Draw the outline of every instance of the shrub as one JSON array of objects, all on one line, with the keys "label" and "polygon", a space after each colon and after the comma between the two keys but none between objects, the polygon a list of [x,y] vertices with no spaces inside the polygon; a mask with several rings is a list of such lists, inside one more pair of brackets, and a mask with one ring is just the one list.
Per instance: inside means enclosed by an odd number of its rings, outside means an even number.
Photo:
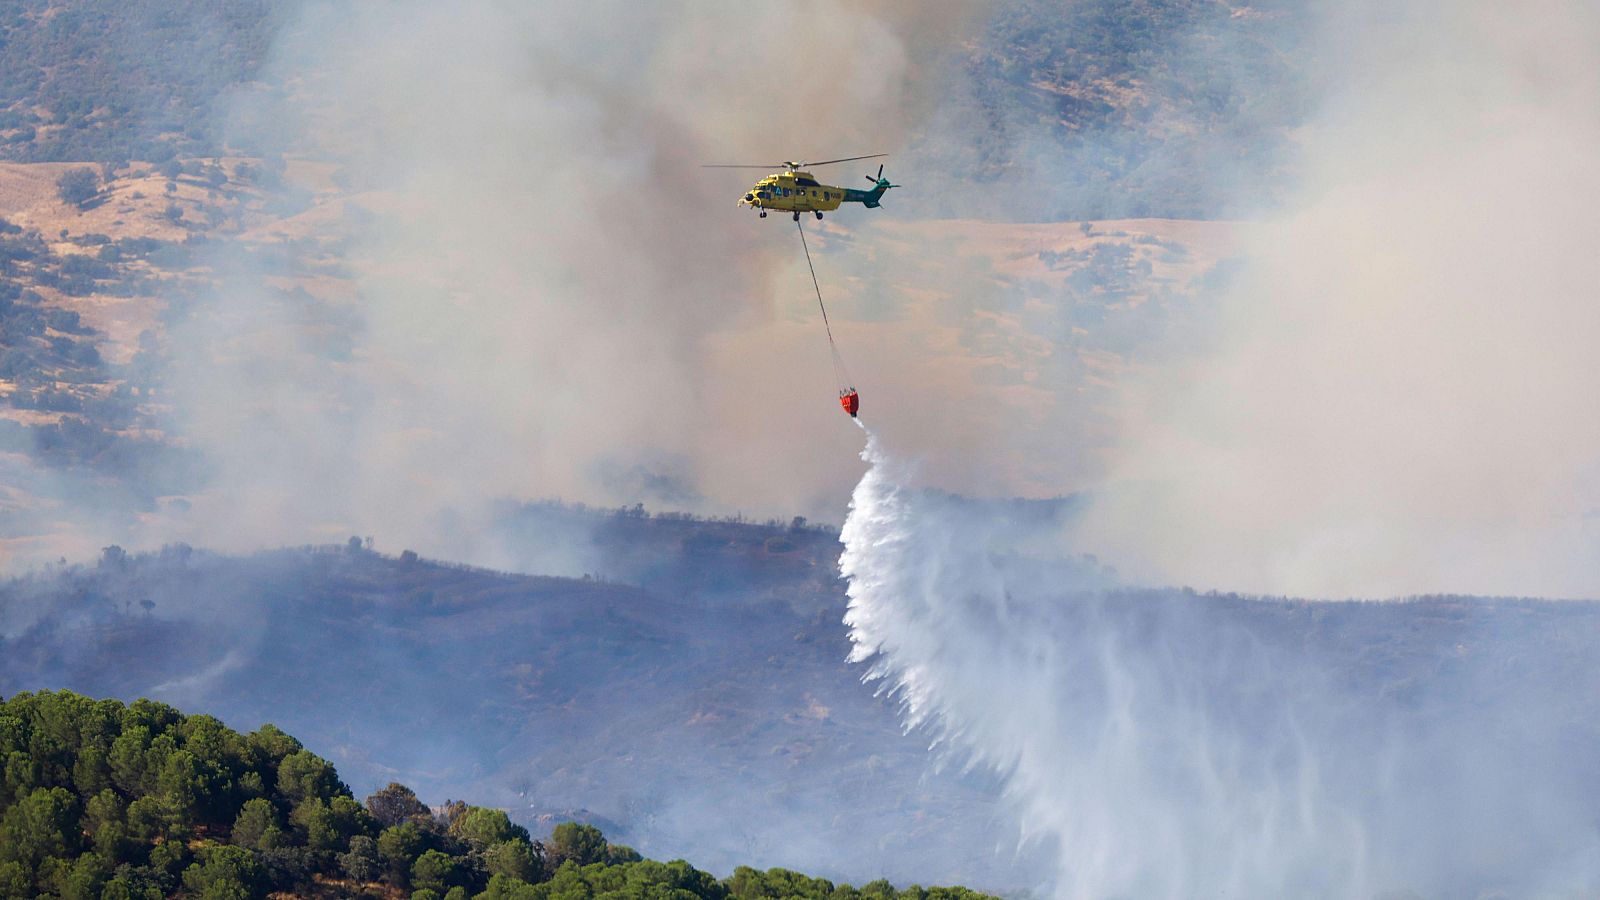
[{"label": "shrub", "polygon": [[83,167],[69,170],[61,175],[57,181],[58,194],[63,202],[76,205],[81,207],[99,193],[101,179],[92,168]]}]

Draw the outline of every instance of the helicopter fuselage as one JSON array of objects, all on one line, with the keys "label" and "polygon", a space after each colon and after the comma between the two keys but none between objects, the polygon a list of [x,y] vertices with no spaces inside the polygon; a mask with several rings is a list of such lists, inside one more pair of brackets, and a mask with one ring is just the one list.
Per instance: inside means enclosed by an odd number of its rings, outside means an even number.
[{"label": "helicopter fuselage", "polygon": [[837,209],[847,198],[848,189],[819,183],[807,171],[794,171],[772,174],[762,179],[744,195],[739,204],[765,209],[799,212],[828,211]]},{"label": "helicopter fuselage", "polygon": [[858,202],[869,208],[877,208],[885,191],[893,185],[881,177],[881,170],[872,190],[859,190],[818,183],[808,172],[795,170],[770,175],[762,179],[740,199],[739,204],[755,207],[764,210],[772,209],[796,213],[829,211],[837,209],[844,202]]}]

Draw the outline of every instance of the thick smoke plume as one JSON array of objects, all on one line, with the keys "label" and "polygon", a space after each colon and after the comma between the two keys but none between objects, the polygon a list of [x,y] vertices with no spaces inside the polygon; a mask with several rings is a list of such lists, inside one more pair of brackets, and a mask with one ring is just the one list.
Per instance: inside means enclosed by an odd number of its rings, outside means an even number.
[{"label": "thick smoke plume", "polygon": [[[760,228],[732,204],[757,172],[701,169],[703,163],[754,163],[896,150],[935,89],[952,30],[967,20],[967,4],[915,11],[877,3],[812,4],[472,4],[458,9],[417,2],[378,9],[311,3],[289,18],[257,83],[228,103],[234,143],[283,154],[293,183],[316,190],[317,204],[273,227],[285,236],[285,253],[224,247],[209,262],[223,286],[172,316],[165,339],[172,434],[203,464],[185,474],[195,495],[148,516],[129,534],[104,525],[78,548],[117,542],[144,548],[179,540],[231,550],[375,534],[383,545],[503,567],[577,573],[579,564],[504,546],[491,527],[496,501],[549,498],[776,515],[835,510],[848,484],[823,467],[819,441],[849,447],[834,421],[826,345],[814,317],[792,228]],[[773,320],[793,320],[779,346],[739,339]]]},{"label": "thick smoke plume", "polygon": [[1432,591],[1599,597],[1600,417],[1592,400],[1600,386],[1592,351],[1600,340],[1600,229],[1592,212],[1600,202],[1600,172],[1592,162],[1600,134],[1600,13],[1592,4],[1540,3],[1531,7],[1425,2],[1360,5],[1330,16],[1320,40],[1329,99],[1301,135],[1306,181],[1285,209],[1249,233],[1245,269],[1204,332],[1189,335],[1190,351],[1165,360],[1132,383],[1122,402],[1123,431],[1109,481],[1078,532],[1079,542],[1146,581],[1299,595],[1381,597]]}]

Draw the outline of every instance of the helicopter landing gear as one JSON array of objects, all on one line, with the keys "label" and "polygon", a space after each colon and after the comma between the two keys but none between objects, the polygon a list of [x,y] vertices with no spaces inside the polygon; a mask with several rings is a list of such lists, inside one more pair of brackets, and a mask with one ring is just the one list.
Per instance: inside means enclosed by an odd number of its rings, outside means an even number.
[{"label": "helicopter landing gear", "polygon": [[799,211],[795,211],[793,214],[793,221],[798,222],[800,217]]},{"label": "helicopter landing gear", "polygon": [[759,217],[763,218],[767,217],[767,211],[763,210],[759,212]]},{"label": "helicopter landing gear", "polygon": [[823,220],[823,211],[815,211],[815,215],[817,220]]}]

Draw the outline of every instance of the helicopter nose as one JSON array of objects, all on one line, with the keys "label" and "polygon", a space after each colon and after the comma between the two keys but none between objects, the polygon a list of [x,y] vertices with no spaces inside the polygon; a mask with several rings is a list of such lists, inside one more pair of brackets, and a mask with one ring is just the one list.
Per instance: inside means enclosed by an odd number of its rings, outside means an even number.
[{"label": "helicopter nose", "polygon": [[744,198],[747,202],[748,201],[754,200],[754,193],[747,193]]}]

